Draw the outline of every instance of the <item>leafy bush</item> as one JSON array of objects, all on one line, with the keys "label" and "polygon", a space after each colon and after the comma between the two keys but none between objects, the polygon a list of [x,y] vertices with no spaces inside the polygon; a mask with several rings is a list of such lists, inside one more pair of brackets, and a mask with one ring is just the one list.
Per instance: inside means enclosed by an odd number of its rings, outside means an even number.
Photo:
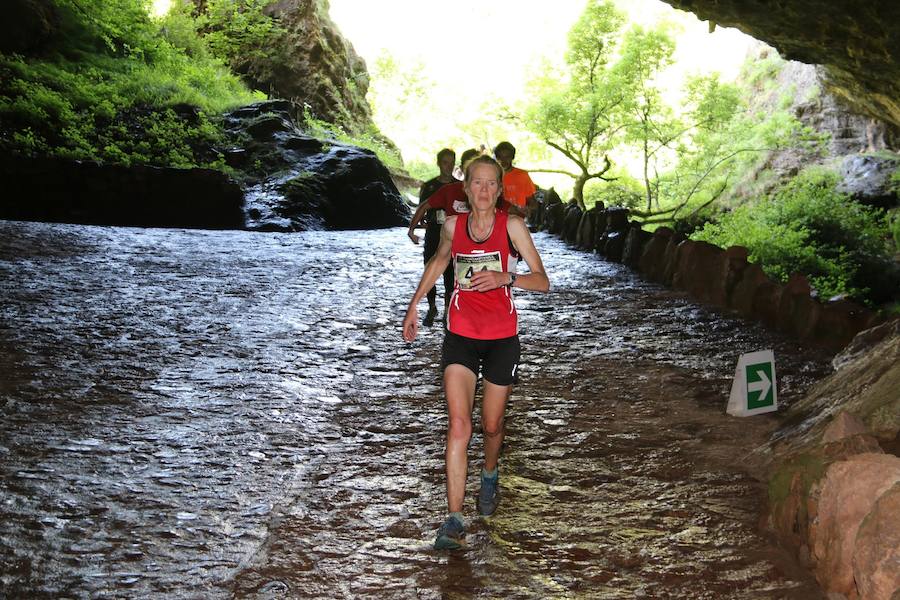
[{"label": "leafy bush", "polygon": [[199,29],[203,31],[206,43],[213,55],[236,67],[251,61],[263,59],[280,49],[282,45],[278,40],[286,30],[273,18],[265,14],[264,10],[274,0],[207,0],[204,13],[198,16]]},{"label": "leafy bush", "polygon": [[604,182],[594,180],[587,183],[584,190],[584,200],[586,208],[590,208],[598,202],[603,202],[606,207],[617,206],[629,208],[639,207],[643,200],[641,184],[638,180],[624,173],[618,173],[614,181]]},{"label": "leafy bush", "polygon": [[438,175],[438,170],[433,161],[432,162],[428,162],[420,160],[412,160],[410,161],[404,161],[404,167],[411,177],[424,181],[425,181]]},{"label": "leafy bush", "polygon": [[894,246],[894,253],[900,253],[900,209],[894,209],[888,215],[888,219],[890,226],[891,235]]},{"label": "leafy bush", "polygon": [[887,248],[888,227],[883,212],[851,201],[847,195],[836,192],[837,174],[818,168],[811,168],[802,172],[773,195],[755,204],[746,204],[721,216],[718,222],[710,223],[691,237],[725,247],[737,245],[748,247],[751,261],[759,263],[770,276],[785,281],[792,272],[799,272],[807,276],[821,297],[830,297],[843,294],[868,304],[887,302],[895,293],[900,280]]},{"label": "leafy bush", "polygon": [[[46,155],[129,164],[136,163],[183,166],[203,165],[221,169],[223,162],[211,148],[220,141],[219,129],[208,116],[262,98],[248,90],[221,62],[206,55],[199,43],[188,43],[191,34],[183,16],[155,23],[150,19],[142,0],[55,0],[60,10],[60,31],[51,51],[41,58],[0,55],[0,149],[27,155]],[[199,114],[182,110],[171,110],[184,104],[199,108]],[[179,21],[181,30],[171,26]]]}]

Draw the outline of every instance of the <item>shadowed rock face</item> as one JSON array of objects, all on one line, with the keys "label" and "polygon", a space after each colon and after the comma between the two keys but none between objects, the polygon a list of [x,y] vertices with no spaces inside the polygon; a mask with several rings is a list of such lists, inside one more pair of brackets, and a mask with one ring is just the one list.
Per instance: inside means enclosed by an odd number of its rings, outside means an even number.
[{"label": "shadowed rock face", "polygon": [[48,40],[56,28],[57,15],[54,6],[45,0],[6,0],[3,7],[4,19],[0,20],[0,52],[17,53],[27,52],[40,47]]},{"label": "shadowed rock face", "polygon": [[829,90],[864,112],[900,127],[900,26],[900,4],[894,0],[778,0],[662,0],[676,8],[692,12],[700,18],[723,26],[734,27],[773,46],[786,58],[825,66]]},{"label": "shadowed rock face", "polygon": [[322,229],[365,229],[408,225],[410,212],[392,181],[388,171],[372,151],[331,140],[316,139],[305,134],[292,121],[290,104],[286,101],[268,101],[240,108],[225,115],[226,129],[241,141],[228,157],[234,167],[244,169],[249,179],[245,197],[246,229],[289,232]]}]

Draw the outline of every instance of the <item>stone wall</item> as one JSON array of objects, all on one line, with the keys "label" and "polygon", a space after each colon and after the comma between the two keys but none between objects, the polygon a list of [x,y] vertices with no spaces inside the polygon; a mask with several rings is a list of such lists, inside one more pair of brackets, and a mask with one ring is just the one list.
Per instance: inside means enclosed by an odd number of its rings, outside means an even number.
[{"label": "stone wall", "polygon": [[629,222],[627,209],[615,207],[605,208],[599,204],[585,213],[574,203],[565,204],[554,194],[549,194],[533,220],[533,224],[555,234],[585,250],[596,252],[610,260],[627,264],[651,280],[688,293],[697,300],[763,323],[796,338],[835,350],[843,348],[861,331],[877,324],[880,320],[875,313],[849,300],[820,301],[812,297],[810,284],[804,276],[796,273],[785,283],[773,280],[757,265],[747,261],[748,249],[739,246],[723,249],[704,242],[692,241],[664,226],[651,233],[642,230],[638,224]]},{"label": "stone wall", "polygon": [[5,197],[0,204],[0,219],[79,223],[83,224],[222,229],[244,228],[243,191],[240,186],[224,173],[207,169],[184,169],[138,166],[106,165],[92,162],[47,158],[32,158],[4,155],[0,157],[0,185]]}]

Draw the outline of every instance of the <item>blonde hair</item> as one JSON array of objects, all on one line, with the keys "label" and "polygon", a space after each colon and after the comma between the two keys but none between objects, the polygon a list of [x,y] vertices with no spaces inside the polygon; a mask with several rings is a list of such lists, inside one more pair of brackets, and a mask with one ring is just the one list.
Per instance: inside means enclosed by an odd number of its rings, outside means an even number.
[{"label": "blonde hair", "polygon": [[474,166],[481,164],[487,164],[493,166],[497,172],[497,180],[498,184],[502,184],[503,172],[502,166],[492,157],[482,154],[472,159],[465,164],[464,171],[464,181],[467,186],[470,182],[471,176]]}]

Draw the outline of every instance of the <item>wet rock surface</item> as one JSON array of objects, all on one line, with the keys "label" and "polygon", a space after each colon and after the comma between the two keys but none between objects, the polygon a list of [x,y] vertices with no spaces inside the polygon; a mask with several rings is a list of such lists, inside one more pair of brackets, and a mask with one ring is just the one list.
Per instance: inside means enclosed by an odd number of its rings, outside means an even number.
[{"label": "wet rock surface", "polygon": [[413,346],[401,342],[399,324],[422,267],[419,250],[409,245],[401,229],[349,233],[309,232],[298,234],[129,229],[0,222],[0,407],[0,595],[9,597],[514,598],[822,598],[814,579],[757,529],[766,490],[753,474],[765,457],[755,450],[779,423],[778,415],[739,420],[723,415],[735,362],[739,353],[773,347],[778,363],[780,402],[789,405],[829,369],[828,358],[755,325],[694,305],[681,294],[641,281],[624,267],[573,250],[547,234],[535,235],[554,285],[550,295],[519,294],[524,359],[508,413],[506,446],[501,464],[502,503],[493,518],[475,518],[474,499],[480,435],[474,438],[466,509],[469,550],[447,555],[429,548],[445,510],[442,465],[445,416],[438,369],[441,332],[429,328]]},{"label": "wet rock surface", "polygon": [[290,232],[323,229],[368,229],[408,225],[411,213],[392,180],[389,172],[372,151],[332,140],[314,138],[303,133],[297,126],[291,114],[291,104],[286,101],[267,101],[243,107],[225,115],[226,129],[241,145],[236,148],[235,165],[245,169],[250,180],[245,195],[245,228],[249,230]]}]

